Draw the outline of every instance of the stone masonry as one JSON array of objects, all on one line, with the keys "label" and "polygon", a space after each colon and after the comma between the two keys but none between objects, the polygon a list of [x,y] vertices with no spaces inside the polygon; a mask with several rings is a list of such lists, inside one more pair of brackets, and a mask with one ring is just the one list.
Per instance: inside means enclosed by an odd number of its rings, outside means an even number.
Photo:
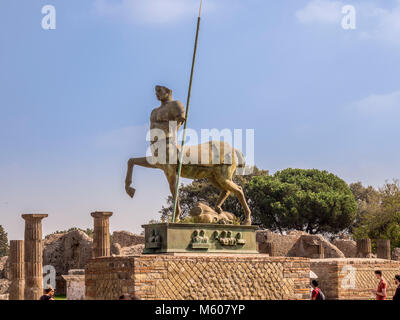
[{"label": "stone masonry", "polygon": [[388,299],[392,298],[395,288],[393,280],[395,275],[400,273],[400,262],[381,259],[345,258],[347,259],[321,259],[311,260],[311,269],[318,277],[319,286],[324,293],[327,299],[340,300],[368,300],[372,299],[370,290],[377,289],[378,281],[374,273],[375,270],[381,270],[388,284]]},{"label": "stone masonry", "polygon": [[357,245],[356,241],[349,239],[334,239],[332,243],[344,254],[346,258],[353,258],[357,257]]},{"label": "stone masonry", "polygon": [[86,300],[116,300],[121,295],[126,293],[135,295],[144,300],[223,300],[256,299],[260,300],[309,299],[310,263],[308,258],[300,258],[270,257],[266,255],[186,255],[150,255],[123,257],[115,257],[91,259],[88,263],[85,270],[86,294]]},{"label": "stone masonry", "polygon": [[67,300],[85,300],[85,275],[84,270],[74,269],[76,270],[69,270],[68,275],[65,275],[61,276],[65,279],[66,283],[66,292]]},{"label": "stone masonry", "polygon": [[391,258],[391,245],[390,240],[378,239],[377,242],[377,249],[376,254],[377,252],[377,258],[390,260]]},{"label": "stone masonry", "polygon": [[134,246],[140,244],[144,244],[145,242],[144,236],[140,235],[137,235],[127,231],[114,231],[112,235],[112,244],[119,244],[121,248]]},{"label": "stone masonry", "polygon": [[24,300],[39,300],[43,293],[43,265],[42,257],[43,251],[42,228],[42,219],[47,217],[47,214],[23,214],[22,216],[25,221],[25,246],[24,250],[25,264],[25,283]]},{"label": "stone masonry", "polygon": [[114,213],[110,212],[94,212],[90,214],[94,219],[93,247],[93,257],[106,257],[111,255],[110,235],[109,228],[109,218]]},{"label": "stone masonry", "polygon": [[11,280],[9,300],[24,300],[25,279],[24,258],[24,240],[10,240],[10,260]]}]

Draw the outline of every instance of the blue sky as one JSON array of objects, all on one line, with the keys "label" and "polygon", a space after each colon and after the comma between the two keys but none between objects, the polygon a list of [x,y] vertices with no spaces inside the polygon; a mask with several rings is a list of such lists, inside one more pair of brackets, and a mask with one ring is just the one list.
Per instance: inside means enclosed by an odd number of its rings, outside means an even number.
[{"label": "blue sky", "polygon": [[[44,233],[76,226],[84,228],[93,226],[90,212],[97,210],[114,211],[110,228],[141,232],[141,225],[158,216],[158,211],[168,195],[168,186],[162,172],[135,167],[134,182],[137,192],[133,200],[125,195],[123,185],[126,163],[128,157],[144,155],[147,147],[145,137],[150,111],[158,105],[153,89],[156,84],[166,85],[174,90],[174,98],[185,101],[192,53],[198,1],[194,0],[1,0],[0,7],[0,222],[8,230],[10,239],[23,239],[23,221],[19,214],[32,212],[49,213],[44,223]],[[255,162],[259,167],[273,172],[289,167],[327,169],[349,182],[359,181],[376,186],[382,185],[386,179],[400,178],[399,118],[400,110],[400,0],[333,1],[329,0],[205,0],[189,122],[190,128],[255,129]],[[355,5],[357,17],[357,30],[345,30],[341,27],[342,7],[348,4]],[[56,7],[57,30],[43,30],[41,8],[48,3]]]}]

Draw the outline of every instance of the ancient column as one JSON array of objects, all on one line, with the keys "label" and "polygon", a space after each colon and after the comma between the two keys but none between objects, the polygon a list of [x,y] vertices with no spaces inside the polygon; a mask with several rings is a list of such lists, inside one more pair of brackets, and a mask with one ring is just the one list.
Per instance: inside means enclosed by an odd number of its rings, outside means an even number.
[{"label": "ancient column", "polygon": [[43,294],[43,261],[42,257],[43,253],[42,232],[42,219],[49,216],[46,214],[23,214],[22,217],[25,221],[25,246],[24,250],[25,266],[25,281],[24,300],[38,300]]},{"label": "ancient column", "polygon": [[266,253],[270,255],[272,257],[276,256],[276,248],[274,243],[272,242],[265,242],[265,249],[264,249]]},{"label": "ancient column", "polygon": [[109,222],[109,218],[114,213],[110,212],[94,212],[90,214],[94,219],[94,223],[93,246],[93,258],[100,257],[110,256],[110,241]]},{"label": "ancient column", "polygon": [[357,241],[357,257],[362,258],[368,258],[370,257],[372,253],[371,244],[371,239],[360,239],[358,240]]},{"label": "ancient column", "polygon": [[377,240],[377,258],[390,260],[391,258],[391,247],[390,240],[386,240],[381,239]]},{"label": "ancient column", "polygon": [[24,270],[24,240],[10,240],[10,262],[11,280],[9,300],[24,300],[25,277]]}]

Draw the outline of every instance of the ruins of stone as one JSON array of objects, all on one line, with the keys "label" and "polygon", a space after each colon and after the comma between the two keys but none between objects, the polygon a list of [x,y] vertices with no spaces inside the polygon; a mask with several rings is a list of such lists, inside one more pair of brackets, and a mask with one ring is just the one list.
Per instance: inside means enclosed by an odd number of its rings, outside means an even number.
[{"label": "ruins of stone", "polygon": [[85,270],[83,269],[73,269],[69,270],[67,275],[62,276],[66,283],[66,294],[67,300],[85,300]]},{"label": "ruins of stone", "polygon": [[[293,231],[283,234],[266,230],[256,231],[256,239],[260,257],[250,255],[224,256],[225,261],[233,266],[239,261],[246,271],[248,279],[257,279],[261,270],[270,286],[260,287],[258,282],[249,282],[249,286],[244,286],[240,279],[233,276],[244,271],[234,268],[229,272],[218,273],[213,266],[222,256],[216,255],[214,260],[210,260],[210,255],[198,256],[193,262],[193,256],[177,257],[160,255],[158,257],[142,255],[145,245],[144,237],[125,231],[115,231],[110,242],[109,223],[102,221],[99,228],[109,239],[99,238],[97,252],[107,252],[107,248],[115,246],[119,247],[119,254],[111,257],[111,252],[106,256],[91,258],[94,254],[93,240],[82,231],[76,230],[61,234],[53,234],[46,237],[43,242],[43,264],[54,265],[60,277],[57,282],[57,293],[63,280],[67,299],[117,299],[120,294],[133,293],[144,299],[230,299],[234,298],[285,299],[308,299],[309,292],[308,285],[312,275],[316,276],[328,299],[368,299],[371,285],[375,280],[373,272],[377,267],[383,269],[389,278],[400,270],[399,254],[400,248],[394,248],[390,259],[373,259],[370,239],[364,239],[356,242],[349,239],[334,239],[331,243],[321,235],[312,235],[299,231]],[[26,272],[22,272],[21,263],[25,257],[38,261],[41,257],[25,255],[24,241],[11,241],[10,257],[1,257],[0,265],[0,299],[20,299],[24,293],[33,290],[22,286]],[[40,215],[24,216],[30,222],[25,239],[32,241],[32,231],[41,232]],[[198,282],[181,284],[175,280],[175,272],[181,276],[208,279],[207,288],[200,286]],[[292,273],[291,279],[297,283],[297,287],[291,287],[292,282],[280,277],[274,264],[286,261],[288,265],[283,264],[283,272]],[[291,295],[275,292],[272,288],[276,280],[281,283]],[[356,268],[355,278],[358,287],[353,287],[346,277],[353,272],[350,266]],[[108,260],[117,277],[113,280],[103,276],[111,271],[103,262]],[[94,218],[109,219],[110,214],[94,214]],[[386,241],[376,241],[387,250],[391,245]],[[143,269],[131,269],[132,264],[143,265]],[[393,294],[394,287],[389,283],[388,293]],[[351,256],[358,255],[367,255],[367,258],[356,258]],[[36,226],[32,228],[32,221],[36,219]],[[152,291],[157,282],[158,291]],[[294,260],[280,260],[289,257]],[[40,242],[38,236],[33,241]],[[107,291],[98,289],[108,287]],[[231,285],[227,286],[228,277]],[[132,277],[137,280],[131,282]]]}]

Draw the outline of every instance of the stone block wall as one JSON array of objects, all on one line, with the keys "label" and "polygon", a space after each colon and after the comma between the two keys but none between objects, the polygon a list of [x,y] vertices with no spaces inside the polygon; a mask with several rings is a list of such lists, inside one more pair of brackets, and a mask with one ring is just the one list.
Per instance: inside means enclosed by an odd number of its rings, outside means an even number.
[{"label": "stone block wall", "polygon": [[357,242],[349,239],[334,239],[332,243],[344,254],[346,258],[355,258],[357,255]]},{"label": "stone block wall", "polygon": [[309,283],[310,265],[309,258],[299,258],[271,257],[264,255],[145,255],[141,256],[99,258],[90,260],[85,271],[86,299],[93,300],[115,300],[121,295],[126,293],[135,295],[142,299],[155,300],[168,300],[172,299],[183,300],[224,300],[231,299],[235,300],[244,299],[276,300],[309,299],[310,293]]},{"label": "stone block wall", "polygon": [[259,244],[269,242],[273,243],[275,247],[275,252],[276,256],[289,256],[289,253],[293,251],[295,247],[296,243],[302,235],[307,234],[299,231],[293,231],[286,235],[282,235],[268,230],[261,230],[256,232],[256,239],[260,253],[267,253],[262,251],[263,246]]},{"label": "stone block wall", "polygon": [[395,287],[393,280],[395,275],[400,273],[400,262],[380,259],[345,258],[347,259],[321,259],[311,260],[311,269],[318,277],[319,286],[328,299],[339,300],[368,300],[372,299],[370,289],[377,289],[378,281],[374,273],[375,270],[381,270],[388,284],[388,299],[391,299],[394,293]]},{"label": "stone block wall", "polygon": [[127,231],[114,231],[112,235],[112,244],[119,244],[121,248],[125,247],[129,247],[145,243],[144,236],[140,235],[137,235]]}]

